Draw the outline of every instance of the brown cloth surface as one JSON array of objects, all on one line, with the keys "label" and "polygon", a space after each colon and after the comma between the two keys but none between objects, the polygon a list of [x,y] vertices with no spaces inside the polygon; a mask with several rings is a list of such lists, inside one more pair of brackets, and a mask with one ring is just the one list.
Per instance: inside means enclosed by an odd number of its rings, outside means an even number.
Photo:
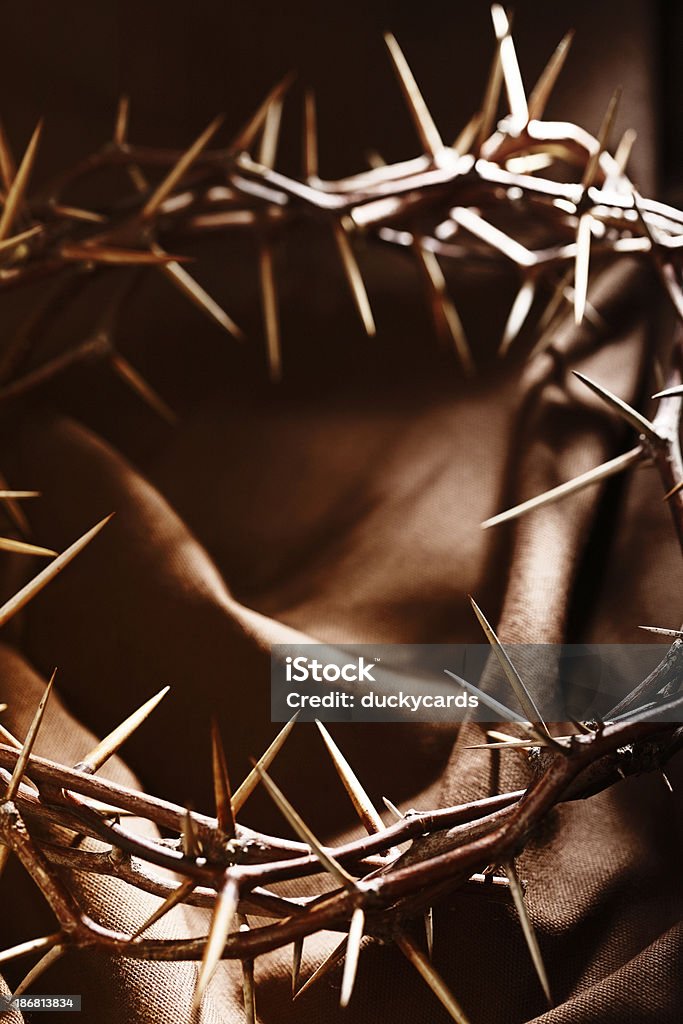
[{"label": "brown cloth surface", "polygon": [[[550,353],[529,363],[492,364],[472,386],[462,387],[453,366],[436,357],[413,270],[393,254],[366,253],[368,279],[381,316],[377,343],[360,338],[325,240],[303,238],[298,246],[318,245],[310,267],[300,253],[285,259],[286,383],[277,395],[264,386],[254,349],[242,356],[157,284],[139,295],[130,355],[181,414],[178,427],[163,428],[121,388],[93,370],[74,375],[3,421],[0,467],[12,486],[38,488],[44,496],[28,510],[39,543],[62,549],[104,514],[117,512],[107,530],[4,632],[0,655],[0,701],[8,701],[8,728],[23,736],[48,675],[58,665],[58,689],[36,752],[71,764],[145,698],[169,682],[173,691],[149,721],[104,774],[210,810],[208,722],[214,712],[223,730],[232,777],[239,779],[276,730],[269,720],[269,647],[284,640],[443,642],[481,640],[465,596],[472,591],[507,641],[635,642],[639,622],[675,624],[682,619],[679,554],[655,473],[641,469],[605,487],[595,487],[498,531],[481,532],[481,520],[625,450],[632,440],[569,374],[579,368],[628,400],[642,400],[655,351],[667,345],[654,276],[642,263],[627,261],[595,278],[590,295],[605,321],[597,339],[566,325]],[[673,796],[657,776],[636,779],[556,813],[521,858],[521,872],[558,1006],[547,1012],[514,912],[505,903],[456,894],[435,909],[435,963],[474,1024],[676,1023],[683,1017],[680,858],[681,764],[672,764]],[[31,2],[9,16],[9,33],[22,43],[32,22],[41,73],[18,90],[9,123],[20,133],[47,101],[65,145],[85,147],[97,140],[118,85],[134,90],[141,111],[135,129],[153,142],[184,142],[229,96],[229,121],[236,123],[290,62],[319,77],[338,131],[322,146],[336,172],[360,167],[322,49],[341,55],[354,39],[354,69],[379,60],[375,29],[380,21],[396,30],[441,118],[470,115],[491,49],[485,4],[450,13],[440,4],[382,6],[362,27],[322,8],[226,10],[222,5],[70,5],[82,37],[77,43],[45,5]],[[564,29],[576,24],[578,52],[557,97],[563,113],[595,130],[614,84],[624,84],[623,121],[638,128],[637,179],[643,189],[653,188],[653,11],[647,3],[579,4],[569,13],[521,3],[515,28],[532,80]],[[523,763],[463,749],[472,732],[399,725],[336,727],[335,735],[372,796],[426,809],[525,784]],[[84,993],[83,1021],[163,1024],[187,1019],[196,966],[148,964],[70,953],[40,981],[39,991]],[[366,944],[346,1021],[438,1022],[447,1016],[394,948]],[[316,831],[331,840],[356,826],[312,726],[299,726],[277,763],[277,780]],[[292,1005],[289,999],[289,948],[256,964],[258,1020],[312,1024],[340,1019],[337,974]],[[358,106],[357,135],[394,155],[407,132],[391,80],[365,70],[344,101]],[[51,931],[50,913],[13,862],[0,884],[0,947]],[[467,281],[454,282],[474,350],[495,352],[511,282]],[[115,881],[75,880],[92,916],[125,932],[138,927],[158,902]],[[232,274],[234,312],[260,339],[251,264],[216,243],[202,266],[207,286]],[[204,1023],[243,1021],[239,971],[227,964],[218,971],[201,1010]],[[206,915],[177,908],[155,931],[159,935],[204,934]],[[273,833],[284,830],[279,815],[259,793],[246,807],[243,822]],[[30,571],[23,559],[3,557],[0,585],[7,596]],[[306,941],[304,966],[307,973],[338,940],[326,934]],[[218,34],[241,32],[251,63],[231,36],[227,45],[234,66],[219,64]],[[63,162],[56,134],[45,161]],[[390,111],[381,126],[368,111],[375,105]]]}]

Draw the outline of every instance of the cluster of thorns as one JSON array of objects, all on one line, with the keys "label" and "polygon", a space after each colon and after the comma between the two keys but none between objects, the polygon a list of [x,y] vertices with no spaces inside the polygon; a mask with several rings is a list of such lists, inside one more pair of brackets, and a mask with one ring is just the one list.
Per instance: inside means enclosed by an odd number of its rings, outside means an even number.
[{"label": "cluster of thorns", "polygon": [[[343,960],[340,1005],[351,999],[363,938],[396,944],[456,1022],[469,1018],[432,964],[432,906],[456,889],[493,890],[513,900],[543,992],[552,1004],[551,987],[514,861],[556,804],[587,797],[637,772],[660,770],[683,743],[683,729],[671,721],[682,704],[683,632],[646,626],[673,639],[672,648],[651,675],[600,720],[552,732],[485,615],[473,600],[473,608],[520,706],[520,714],[478,689],[480,701],[509,723],[512,732],[489,732],[485,748],[529,752],[534,778],[528,788],[436,810],[402,812],[386,799],[393,823],[386,824],[331,736],[319,722],[326,748],[368,835],[332,848],[320,842],[270,776],[270,767],[296,722],[289,721],[238,788],[231,791],[219,731],[211,730],[216,816],[208,816],[100,778],[97,772],[157,705],[166,689],[146,703],[71,768],[37,757],[32,752],[54,679],[50,681],[23,742],[0,725],[0,872],[11,854],[20,860],[55,913],[56,932],[0,953],[0,964],[40,953],[41,957],[14,992],[23,993],[52,963],[72,948],[96,948],[128,959],[201,961],[193,1004],[197,1008],[221,959],[241,961],[246,1019],[255,1021],[254,960],[288,943],[293,946],[292,985],[295,999]],[[572,303],[576,325],[600,316],[587,299],[591,255],[650,254],[680,320],[683,316],[677,252],[683,239],[683,213],[640,196],[624,173],[634,134],[626,133],[613,157],[605,150],[618,99],[613,97],[597,138],[570,124],[541,120],[572,37],[563,40],[527,98],[506,15],[498,4],[491,8],[497,46],[482,106],[451,147],[444,144],[396,40],[387,36],[389,52],[424,151],[419,158],[394,165],[382,165],[338,182],[319,178],[313,96],[305,97],[305,178],[298,182],[274,171],[281,107],[288,80],[275,88],[230,147],[207,149],[220,124],[217,120],[182,155],[136,146],[127,141],[128,104],[121,102],[113,141],[34,197],[27,194],[41,126],[17,166],[0,131],[0,290],[50,276],[59,284],[0,355],[0,398],[17,397],[80,359],[101,356],[160,414],[173,416],[163,400],[114,346],[117,315],[131,285],[127,276],[89,339],[22,373],[56,302],[98,273],[153,267],[226,331],[240,338],[240,329],[165,245],[168,238],[247,225],[257,232],[263,316],[271,377],[280,379],[282,363],[272,245],[285,222],[310,215],[329,223],[352,295],[368,335],[376,333],[372,309],[352,244],[357,234],[410,249],[422,268],[437,332],[451,343],[467,374],[475,366],[456,307],[448,294],[439,259],[512,262],[520,273],[520,287],[503,332],[502,351],[514,344],[545,291],[550,295],[538,319],[532,356],[550,345],[565,302]],[[642,462],[656,467],[683,548],[683,463],[680,449],[681,351],[675,344],[669,378],[652,421],[593,380],[577,376],[637,434],[631,450],[486,522],[486,527],[514,518]],[[86,915],[68,884],[72,871],[111,876],[161,899],[157,910],[130,935],[112,931]],[[53,559],[0,609],[0,627],[22,609],[106,526],[100,522],[60,554],[32,543],[20,501],[37,493],[5,489],[0,494],[14,536],[0,538],[2,550]],[[83,177],[115,165],[124,168],[134,195],[107,212],[83,209],[62,198]],[[258,784],[265,787],[299,841],[258,834],[235,819]],[[211,910],[211,924],[204,938],[151,939],[149,929],[179,903]],[[339,931],[343,941],[304,981],[303,940],[319,930]],[[317,896],[282,896],[276,884],[323,873],[329,877]],[[124,826],[128,817],[145,819],[176,839],[145,839]],[[541,169],[578,165],[581,180],[567,182],[541,177]],[[506,230],[509,223],[544,238],[534,249]],[[162,181],[151,185],[146,173],[162,168]],[[510,112],[497,120],[503,90]],[[414,922],[423,920],[426,937],[418,939]],[[180,881],[168,882],[158,869],[170,870]],[[259,141],[257,160],[248,151]]]}]

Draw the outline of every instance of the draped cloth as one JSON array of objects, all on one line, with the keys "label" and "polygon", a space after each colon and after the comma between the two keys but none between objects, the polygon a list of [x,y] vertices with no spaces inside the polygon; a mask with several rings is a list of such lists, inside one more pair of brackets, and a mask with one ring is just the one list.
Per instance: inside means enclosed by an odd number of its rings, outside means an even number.
[{"label": "draped cloth", "polygon": [[[254,328],[249,351],[241,354],[157,280],[142,289],[121,346],[180,414],[177,425],[168,428],[97,367],[76,372],[7,411],[2,424],[0,467],[10,486],[40,490],[42,497],[25,506],[35,541],[61,550],[104,515],[117,514],[86,551],[3,631],[0,653],[0,700],[10,705],[2,722],[22,737],[54,666],[58,681],[35,752],[71,765],[148,696],[168,683],[172,692],[101,775],[211,812],[209,721],[213,713],[222,729],[232,778],[238,782],[278,729],[270,722],[269,651],[278,642],[480,642],[481,636],[465,595],[473,592],[505,642],[641,642],[637,624],[681,622],[680,555],[655,472],[643,468],[534,512],[514,525],[482,532],[480,521],[628,449],[634,438],[570,373],[577,368],[635,405],[652,391],[653,355],[666,350],[671,334],[654,274],[643,261],[629,260],[595,270],[589,298],[600,314],[599,327],[573,328],[570,309],[551,350],[530,361],[493,358],[512,282],[454,276],[452,284],[481,373],[465,386],[450,355],[436,352],[414,268],[404,259],[369,248],[362,258],[381,328],[376,342],[360,338],[327,240],[304,235],[282,259],[285,382],[277,392],[263,383],[254,285],[242,255],[249,241],[209,245],[196,270],[234,301],[231,313]],[[435,907],[435,962],[473,1024],[680,1021],[681,1011],[680,763],[673,762],[671,795],[657,774],[634,779],[553,812],[518,862],[557,1005],[547,1010],[510,900],[455,892]],[[426,810],[524,786],[530,780],[522,757],[466,749],[478,728],[345,724],[332,731],[372,797]],[[648,4],[577,4],[573,18],[535,24],[532,4],[520,4],[520,48],[537,71],[569,19],[590,39],[609,25],[604,54],[585,49],[562,87],[563,117],[581,117],[595,131],[613,82],[624,84],[624,119],[642,133],[637,166],[640,187],[653,187],[653,12]],[[74,951],[52,966],[35,991],[83,993],[83,1021],[161,1023],[188,1019],[197,965],[148,963]],[[43,92],[58,124],[76,83],[91,89],[83,101],[102,126],[114,66],[127,85],[144,80],[144,63],[132,6],[121,2],[102,62],[67,63],[74,41],[54,53],[45,39],[62,36],[52,14],[40,23]],[[359,832],[313,725],[297,725],[273,768],[278,782],[316,832],[330,842]],[[444,1012],[395,947],[365,941],[347,1023],[386,1019],[406,1024],[446,1020]],[[292,1004],[289,994],[290,947],[256,961],[257,1013],[262,1022],[340,1020],[338,971]],[[160,23],[160,42],[186,78],[176,131],[200,117],[219,76],[210,57],[189,49],[196,24]],[[4,948],[54,930],[52,915],[14,859],[0,882],[0,945]],[[70,882],[91,917],[130,933],[152,913],[159,900],[111,879],[72,874]],[[243,1021],[240,966],[220,966],[202,1004],[202,1022]],[[441,11],[428,4],[419,22],[396,10],[432,87],[444,69],[436,60]],[[471,31],[465,65],[480,78],[491,46],[480,4],[463,18]],[[207,913],[178,907],[150,932],[167,937],[206,934]],[[276,809],[258,792],[244,809],[244,823],[274,834],[288,834]],[[3,556],[0,585],[6,598],[36,569],[19,556]],[[339,940],[325,932],[305,940],[304,977]],[[78,4],[91,42],[109,31],[111,14]],[[298,34],[262,12],[266,55],[273,57],[276,33]],[[199,6],[209,28],[228,24],[212,5]],[[18,98],[18,112],[29,112],[38,86],[32,82]],[[90,144],[91,127],[69,125],[68,137]],[[248,90],[270,84],[258,61]],[[21,962],[4,973],[10,988],[26,973]],[[390,131],[404,132],[395,98]],[[9,27],[20,38],[24,23],[15,12]],[[147,94],[140,120],[153,130]],[[244,12],[247,39],[259,18]],[[244,114],[234,94],[231,122]],[[177,75],[167,88],[178,101]],[[56,95],[46,96],[50,69]]]}]

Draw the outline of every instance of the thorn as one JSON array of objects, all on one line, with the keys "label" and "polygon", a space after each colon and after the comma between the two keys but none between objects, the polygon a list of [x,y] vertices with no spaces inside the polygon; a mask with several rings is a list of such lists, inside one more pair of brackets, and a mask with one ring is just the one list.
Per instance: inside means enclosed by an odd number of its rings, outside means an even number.
[{"label": "thorn", "polygon": [[536,292],[536,280],[530,276],[521,286],[514,300],[505,325],[498,354],[500,358],[505,355],[512,344],[516,340],[522,329],[532,308]]},{"label": "thorn", "polygon": [[[245,337],[242,330],[188,272],[178,262],[170,262],[161,265],[160,269],[177,288],[192,302],[213,321],[238,341],[243,341]],[[154,245],[152,250],[156,251],[158,247]]]},{"label": "thorn", "polygon": [[660,768],[660,774],[664,781],[669,791],[673,795],[674,789],[668,776],[664,770]]},{"label": "thorn", "polygon": [[114,131],[113,142],[117,148],[122,148],[127,144],[128,135],[130,104],[128,95],[122,95],[119,100],[118,104]]},{"label": "thorn", "polygon": [[64,946],[57,944],[47,951],[22,980],[13,992],[11,997],[13,1000],[18,998],[25,993],[28,988],[54,963],[62,957],[67,950]]},{"label": "thorn", "polygon": [[576,326],[581,326],[585,314],[589,277],[592,215],[585,213],[580,216],[577,229],[574,280],[574,318]]},{"label": "thorn", "polygon": [[[51,206],[52,211],[59,216],[89,223],[99,224],[103,224],[107,223],[107,217],[92,211],[69,205],[54,202]],[[38,227],[24,233],[24,235],[34,234],[41,229]]]},{"label": "thorn", "polygon": [[55,668],[39,703],[33,719],[30,725],[18,757],[4,798],[4,802],[10,802],[14,800],[31,755],[43,718],[46,706],[52,690],[57,670]]},{"label": "thorn", "polygon": [[624,175],[628,164],[633,147],[637,138],[637,133],[632,127],[625,130],[614,154],[614,160],[618,168],[620,174]]},{"label": "thorn", "polygon": [[191,810],[188,806],[185,812],[182,838],[183,856],[190,858],[195,858],[199,856],[201,852],[201,846],[197,835]]},{"label": "thorn", "polygon": [[254,766],[269,794],[300,839],[309,846],[320,862],[337,881],[342,886],[346,888],[356,886],[353,878],[324,847],[308,827],[264,769],[255,762]]},{"label": "thorn", "polygon": [[294,79],[294,75],[290,72],[270,91],[254,114],[229,146],[229,152],[234,153],[247,150],[251,145],[253,141],[265,120],[272,103],[278,101],[285,93]]},{"label": "thorn", "polygon": [[330,970],[336,966],[343,954],[347,944],[347,937],[345,936],[341,941],[323,961],[318,966],[314,972],[300,988],[299,987],[292,999],[297,999],[302,995],[314,984],[331,971]]},{"label": "thorn", "polygon": [[179,884],[160,905],[153,913],[130,937],[130,941],[134,941],[139,938],[150,928],[168,913],[177,905],[185,900],[193,891],[196,883],[190,879]]},{"label": "thorn", "polygon": [[411,116],[425,153],[436,159],[444,147],[438,131],[403,53],[392,33],[385,33],[384,38],[396,73]]},{"label": "thorn", "polygon": [[541,74],[529,97],[528,110],[529,120],[540,120],[543,116],[551,94],[564,65],[574,37],[574,31],[570,30],[561,40]]},{"label": "thorn", "polygon": [[531,957],[549,1006],[554,1006],[547,974],[533,925],[528,915],[525,903],[521,884],[513,861],[509,860],[503,866],[510,884],[510,888]]},{"label": "thorn", "polygon": [[266,337],[269,374],[272,383],[278,383],[282,377],[282,363],[279,318],[277,294],[274,271],[273,252],[270,242],[264,238],[261,242],[259,249],[259,272],[262,310]]},{"label": "thorn", "polygon": [[226,941],[236,914],[239,900],[239,887],[234,879],[227,877],[224,885],[218,894],[207,941],[192,1002],[192,1008],[193,1012],[198,1009],[205,991],[211,979],[222,956]]},{"label": "thorn", "polygon": [[32,238],[42,233],[44,229],[42,224],[34,226],[17,234],[0,241],[0,256],[13,255],[14,251]]},{"label": "thorn", "polygon": [[521,725],[526,721],[518,714],[497,700],[464,679],[449,670],[445,669],[444,672],[456,681],[458,685],[464,688],[474,695],[486,706],[504,721],[515,722]]},{"label": "thorn", "polygon": [[88,531],[61,554],[3,605],[0,609],[0,628],[18,612],[56,576],[61,572],[100,531],[111,519],[111,514]]},{"label": "thorn", "polygon": [[513,134],[518,134],[524,129],[529,120],[529,115],[526,96],[514,45],[510,30],[510,24],[505,10],[498,4],[493,4],[491,10],[494,29],[499,46],[500,57],[505,87],[511,114],[511,126]]},{"label": "thorn", "polygon": [[41,556],[55,557],[58,553],[51,549],[16,540],[10,538],[0,537],[0,550],[4,550],[10,552]]},{"label": "thorn", "polygon": [[660,439],[652,423],[621,399],[583,374],[578,371],[572,371],[577,378],[604,401],[640,434],[645,436],[655,443],[660,443]]},{"label": "thorn", "polygon": [[82,261],[117,266],[162,266],[178,262],[179,257],[164,252],[155,246],[150,250],[116,247],[89,243],[85,244],[69,243],[61,246],[58,253],[64,260]]},{"label": "thorn", "polygon": [[212,121],[180,158],[148,199],[140,214],[140,219],[144,222],[151,220],[157,213],[164,202],[215,134],[222,123],[224,117],[220,116]]},{"label": "thorn", "polygon": [[481,529],[487,529],[515,519],[533,510],[558,501],[593,484],[613,476],[639,462],[644,457],[643,448],[639,446],[581,474],[576,477],[514,507],[485,520],[481,525]]},{"label": "thorn", "polygon": [[660,391],[651,396],[654,399],[659,399],[673,397],[683,396],[683,385],[677,385]]},{"label": "thorn", "polygon": [[304,176],[309,181],[318,177],[318,145],[316,103],[314,91],[307,88],[304,98],[304,150],[303,154]]},{"label": "thorn", "polygon": [[7,963],[27,955],[48,950],[52,948],[60,942],[62,938],[62,933],[55,933],[50,935],[28,941],[1,952],[0,953],[0,964]]},{"label": "thorn", "polygon": [[79,762],[78,767],[81,771],[92,774],[98,771],[120,748],[140,726],[155,709],[170,690],[170,686],[166,686],[129,716],[125,720],[103,739]]},{"label": "thorn", "polygon": [[110,364],[119,377],[158,415],[166,422],[172,425],[178,421],[174,412],[136,369],[118,352],[112,351],[110,358]]},{"label": "thorn", "polygon": [[258,769],[268,769],[290,734],[299,715],[298,711],[285,725],[272,742],[245,779],[232,796],[232,807],[234,815],[238,814],[248,798],[257,786],[260,780]]},{"label": "thorn", "polygon": [[212,753],[212,766],[214,793],[218,826],[223,833],[231,837],[235,836],[235,822],[231,802],[231,790],[223,746],[217,722],[213,717],[211,725]]},{"label": "thorn", "polygon": [[583,189],[588,189],[594,182],[599,166],[599,162],[607,144],[618,106],[621,94],[621,89],[617,88],[612,95],[598,132],[596,148],[587,161],[582,180]]},{"label": "thorn", "polygon": [[[13,747],[18,750],[20,750],[22,746],[21,742],[4,726],[0,723],[0,741],[4,742],[8,745]],[[4,705],[4,710],[8,705]]]},{"label": "thorn", "polygon": [[16,174],[16,166],[9,142],[4,128],[4,124],[0,120],[0,180],[5,191],[9,191]]},{"label": "thorn", "polygon": [[475,368],[470,349],[462,323],[456,309],[447,292],[446,281],[435,253],[424,248],[417,237],[413,247],[425,277],[429,293],[430,305],[438,334],[447,333],[454,346],[463,368],[467,376],[474,376]]},{"label": "thorn", "polygon": [[424,921],[427,951],[428,956],[431,961],[433,957],[434,931],[433,920],[433,907],[430,906],[424,913]]},{"label": "thorn", "polygon": [[373,338],[376,334],[376,327],[365,285],[343,221],[334,219],[332,223],[335,242],[340,256],[344,272],[363,326],[368,336]]},{"label": "thorn", "polygon": [[333,762],[335,768],[349,796],[360,819],[369,834],[373,834],[384,831],[385,825],[355,773],[324,725],[316,718],[316,724]]},{"label": "thorn", "polygon": [[282,111],[282,98],[277,98],[271,102],[268,108],[265,119],[259,152],[258,160],[261,165],[270,169],[274,169],[278,145]]},{"label": "thorn", "polygon": [[405,819],[405,815],[392,801],[385,797],[382,797],[383,801],[388,810],[394,815],[396,819],[400,821]]},{"label": "thorn", "polygon": [[476,148],[478,153],[484,143],[492,134],[496,121],[496,117],[499,104],[503,77],[502,65],[500,57],[500,47],[498,44],[493,58],[482,103],[479,127]]},{"label": "thorn", "polygon": [[683,488],[683,479],[673,486],[663,497],[662,501],[665,502],[677,493]]},{"label": "thorn", "polygon": [[348,1006],[352,994],[357,972],[358,963],[365,922],[365,915],[363,909],[358,907],[354,910],[351,920],[347,941],[347,947],[341,986],[340,999],[340,1007],[344,1008]]},{"label": "thorn", "polygon": [[463,156],[470,152],[474,144],[481,126],[481,113],[475,113],[466,124],[452,144],[453,151],[459,156]]},{"label": "thorn", "polygon": [[447,1011],[453,1020],[460,1024],[469,1024],[469,1020],[444,981],[424,954],[407,935],[401,934],[396,937],[396,943],[403,954],[418,972]]},{"label": "thorn", "polygon": [[11,185],[8,189],[2,213],[0,217],[0,241],[6,239],[9,235],[17,213],[20,206],[23,201],[35,160],[38,144],[42,130],[42,120],[37,124]]},{"label": "thorn", "polygon": [[300,973],[304,942],[304,938],[297,938],[293,944],[291,976],[292,986],[292,999],[296,996],[299,986]]},{"label": "thorn", "polygon": [[532,697],[500,642],[493,628],[472,596],[469,596],[470,603],[506,677],[530,723],[535,727],[535,731],[540,731],[543,741],[551,739],[549,732],[540,712]]},{"label": "thorn", "polygon": [[655,634],[674,638],[683,638],[683,631],[645,625],[641,625],[636,628]]}]

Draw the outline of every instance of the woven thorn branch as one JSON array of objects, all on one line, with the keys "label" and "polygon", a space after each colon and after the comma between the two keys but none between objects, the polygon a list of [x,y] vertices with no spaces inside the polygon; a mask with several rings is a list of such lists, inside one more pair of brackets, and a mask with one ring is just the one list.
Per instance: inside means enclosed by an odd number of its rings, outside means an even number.
[{"label": "woven thorn branch", "polygon": [[[62,955],[74,948],[97,948],[116,958],[201,961],[193,1006],[198,1007],[220,960],[241,960],[246,1020],[255,1021],[254,959],[272,950],[293,943],[293,993],[297,999],[343,959],[341,1004],[351,1000],[363,938],[396,944],[456,1022],[469,1018],[432,964],[433,905],[454,891],[497,892],[514,903],[543,992],[552,1003],[551,985],[514,860],[559,803],[588,797],[638,772],[661,770],[682,745],[682,727],[658,719],[683,705],[680,689],[683,636],[675,629],[648,627],[673,638],[671,649],[657,669],[601,721],[551,731],[481,608],[472,604],[523,714],[506,707],[511,727],[489,735],[486,747],[521,752],[535,769],[529,788],[451,807],[403,813],[386,801],[394,820],[388,826],[329,733],[320,723],[321,738],[369,835],[335,848],[323,845],[271,778],[271,766],[295,723],[289,721],[237,790],[231,791],[219,731],[211,731],[216,813],[211,817],[102,779],[96,773],[155,708],[165,691],[149,701],[72,767],[32,754],[54,675],[23,742],[0,726],[0,869],[12,853],[19,859],[54,912],[56,931],[0,953],[0,963],[41,955],[16,992],[23,992]],[[102,358],[162,416],[173,418],[165,402],[115,348],[116,321],[130,290],[130,276],[119,279],[92,336],[58,357],[25,370],[56,303],[80,292],[95,274],[147,269],[162,274],[220,327],[239,338],[242,331],[191,275],[169,241],[244,226],[256,233],[267,352],[272,379],[280,379],[282,363],[273,249],[287,223],[303,216],[329,224],[364,329],[374,335],[376,326],[353,243],[358,236],[411,251],[421,269],[438,334],[451,342],[466,373],[477,366],[455,306],[447,292],[440,260],[514,264],[521,282],[502,337],[502,354],[515,343],[543,291],[549,292],[530,357],[549,347],[565,301],[571,302],[577,327],[600,317],[587,298],[591,262],[638,252],[654,260],[679,319],[683,317],[679,257],[683,213],[639,195],[625,173],[633,135],[627,132],[613,156],[606,150],[618,100],[615,95],[596,138],[574,125],[541,120],[552,89],[568,53],[570,37],[562,41],[532,92],[526,96],[505,11],[494,4],[495,53],[483,104],[452,146],[444,144],[396,40],[388,35],[387,46],[424,151],[418,159],[383,165],[333,183],[318,176],[314,97],[305,96],[304,180],[293,180],[274,170],[282,100],[289,81],[277,85],[231,146],[208,149],[221,124],[215,120],[184,154],[133,146],[128,140],[128,102],[120,102],[113,141],[31,197],[28,188],[41,130],[39,125],[17,167],[4,133],[0,132],[0,291],[52,276],[57,286],[1,354],[1,398],[9,400],[49,381],[77,360]],[[683,546],[683,469],[679,441],[681,406],[680,349],[676,344],[669,380],[652,421],[589,378],[581,380],[637,433],[637,445],[622,456],[485,523],[490,527],[646,460],[657,468]],[[107,929],[84,913],[68,882],[75,870],[112,877],[161,898],[157,911],[130,936]],[[0,609],[1,627],[46,586],[105,526],[104,520],[59,555],[24,540],[0,539],[0,548],[53,560]],[[112,165],[123,168],[134,192],[107,210],[90,211],[66,200],[78,183]],[[261,783],[298,837],[298,842],[254,832],[236,821],[247,798]],[[211,925],[204,939],[150,939],[148,929],[179,903],[211,909]],[[304,939],[323,928],[340,931],[342,942],[302,985]],[[319,894],[304,898],[285,897],[271,889],[276,883],[325,873]],[[141,817],[176,835],[172,840],[146,840],[124,826],[128,816]],[[0,497],[18,528],[26,529],[20,502],[36,493],[5,488]],[[566,166],[578,168],[578,180],[559,181],[538,172]],[[181,877],[176,886],[162,879],[155,869],[166,867]],[[45,840],[45,826],[56,826],[69,840]],[[510,111],[496,120],[502,91]],[[426,939],[416,938],[415,922],[423,920]],[[148,174],[157,170],[163,178],[151,185]]]}]

